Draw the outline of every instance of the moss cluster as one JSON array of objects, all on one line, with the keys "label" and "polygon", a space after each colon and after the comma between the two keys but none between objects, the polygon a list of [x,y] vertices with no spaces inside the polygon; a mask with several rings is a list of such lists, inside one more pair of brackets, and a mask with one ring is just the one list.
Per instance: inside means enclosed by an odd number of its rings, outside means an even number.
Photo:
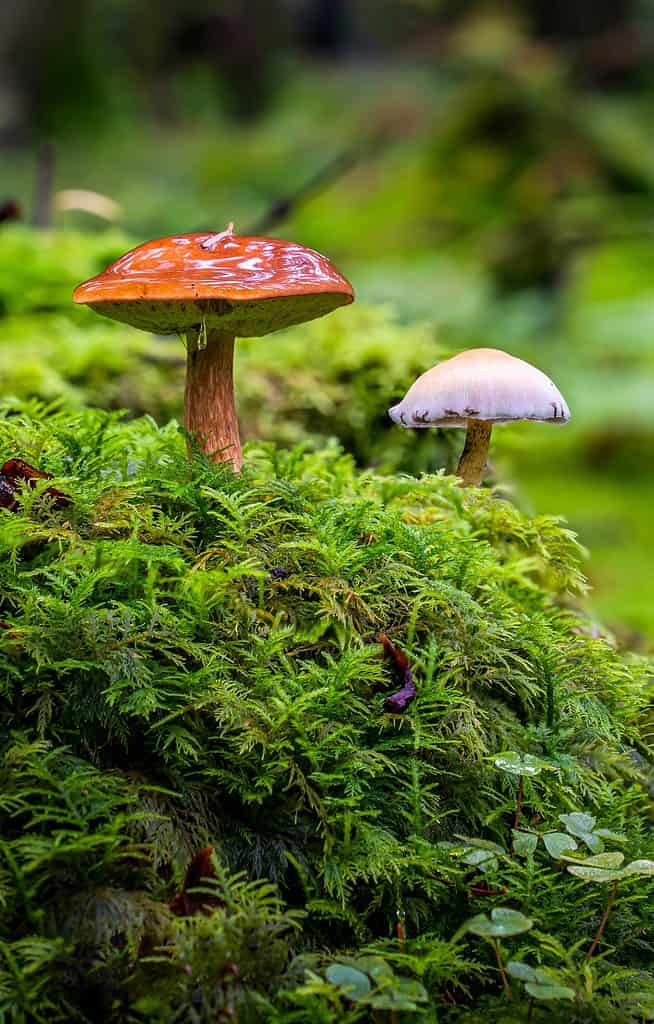
[{"label": "moss cluster", "polygon": [[[622,846],[631,858],[648,855],[647,664],[621,655],[591,631],[574,603],[583,588],[579,547],[570,532],[549,516],[530,520],[491,493],[463,493],[451,478],[361,475],[340,451],[249,446],[243,476],[187,456],[179,429],[94,411],[72,414],[6,406],[0,419],[0,461],[19,456],[54,476],[22,490],[18,509],[0,511],[0,745],[0,1016],[7,1020],[214,1021],[234,1011],[239,1021],[368,1021],[372,1009],[343,998],[325,974],[325,965],[371,950],[396,972],[399,1011],[420,1020],[467,1020],[484,1005],[484,1020],[525,1020],[527,1003],[516,996],[516,1017],[508,1016],[491,960],[456,931],[471,914],[506,904],[528,914],[549,938],[539,957],[581,943],[579,971],[601,914],[603,893],[574,878],[539,850],[525,859],[510,849],[517,780],[494,764],[502,751],[537,754],[548,770],[524,783],[522,822],[535,829],[556,828],[559,814],[583,809],[624,835]],[[561,1011],[560,1020],[637,1021],[633,992],[652,992],[651,884],[633,881],[606,928],[606,960],[591,968],[598,992]],[[409,657],[418,697],[401,714],[386,711],[385,698],[399,686],[378,642],[382,631]],[[216,849],[211,871],[195,880],[206,891],[187,903],[189,865],[208,844]],[[503,849],[490,865],[478,857],[456,858],[450,843]],[[56,508],[44,491],[53,484],[71,498],[70,506]],[[399,911],[409,936],[401,949],[394,935]],[[530,932],[517,953],[534,955],[535,940]],[[406,995],[410,979],[422,986],[415,1005]]]}]

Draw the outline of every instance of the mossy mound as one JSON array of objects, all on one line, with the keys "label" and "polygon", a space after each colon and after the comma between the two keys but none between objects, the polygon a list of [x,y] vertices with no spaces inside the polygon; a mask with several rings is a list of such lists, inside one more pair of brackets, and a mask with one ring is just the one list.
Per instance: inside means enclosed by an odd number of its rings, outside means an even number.
[{"label": "mossy mound", "polygon": [[[96,412],[55,413],[6,408],[0,419],[0,459],[21,458],[54,476],[18,490],[16,508],[0,511],[0,730],[0,1016],[7,1020],[218,1021],[367,1021],[392,1010],[419,1020],[526,1019],[527,998],[504,1002],[492,958],[455,933],[469,916],[501,904],[524,912],[551,938],[542,958],[581,942],[580,973],[606,894],[571,875],[542,848],[520,855],[514,840],[517,777],[494,764],[499,752],[537,755],[543,773],[524,773],[520,827],[557,830],[559,814],[582,810],[623,835],[621,848],[631,860],[648,854],[647,664],[621,655],[591,631],[573,601],[583,591],[579,546],[563,525],[548,516],[530,520],[489,492],[463,492],[450,477],[403,478],[362,474],[335,448],[317,452],[249,446],[243,476],[187,456],[178,428]],[[605,931],[607,961],[588,968],[600,989],[562,1007],[560,1020],[640,1020],[632,992],[652,990],[651,883],[630,882]],[[340,997],[324,968],[362,949],[373,950],[393,976],[377,1004]],[[402,682],[382,655],[380,632],[408,656],[418,696],[401,711],[385,700]],[[512,954],[533,957],[537,943],[532,932],[513,941]],[[399,913],[409,936],[400,949],[394,935]],[[70,498],[68,506],[47,494],[52,486]],[[485,843],[496,844],[493,858],[479,857]]]}]

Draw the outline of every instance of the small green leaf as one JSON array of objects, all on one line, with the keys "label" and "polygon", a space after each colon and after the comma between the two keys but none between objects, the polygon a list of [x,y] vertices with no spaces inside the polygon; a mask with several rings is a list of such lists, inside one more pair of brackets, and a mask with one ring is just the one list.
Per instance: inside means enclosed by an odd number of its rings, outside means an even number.
[{"label": "small green leaf", "polygon": [[597,868],[585,867],[581,865],[570,865],[568,868],[569,873],[583,880],[598,883],[605,883],[619,880],[623,876],[620,870],[601,869]]},{"label": "small green leaf", "polygon": [[577,849],[577,843],[571,836],[565,833],[557,832],[552,832],[543,834],[543,842],[547,851],[554,859],[559,860],[567,852],[573,851]]},{"label": "small green leaf", "polygon": [[[600,883],[615,881],[624,876],[621,866],[625,856],[619,852],[607,852],[590,857],[583,861],[569,863],[567,869],[569,873],[583,880]],[[563,858],[568,860],[571,858]]]},{"label": "small green leaf", "polygon": [[461,835],[456,835],[460,840],[468,846],[484,850],[487,850],[499,855],[505,855],[506,851],[503,847],[494,842],[478,838],[473,838]]},{"label": "small green leaf", "polygon": [[481,871],[495,870],[498,866],[498,862],[496,857],[491,851],[476,849],[468,852],[462,859],[463,863],[469,866],[479,867]]},{"label": "small green leaf", "polygon": [[530,995],[537,999],[573,999],[575,995],[574,990],[558,984],[549,972],[541,968],[534,968],[522,962],[511,961],[507,965],[507,971],[513,977],[524,982],[526,990]]},{"label": "small green leaf", "polygon": [[642,876],[641,877],[654,875],[654,861],[650,860],[642,859],[630,862],[623,870],[623,875],[626,876]]},{"label": "small green leaf", "polygon": [[510,961],[507,965],[507,972],[513,977],[524,982],[531,981],[537,981],[537,973],[535,969],[526,963],[515,961]]},{"label": "small green leaf", "polygon": [[367,1000],[367,1004],[374,1010],[399,1010],[407,1012],[419,1010],[416,1002],[392,991],[384,991],[373,996]]},{"label": "small green leaf", "polygon": [[392,967],[384,960],[381,957],[371,956],[357,958],[355,964],[357,969],[367,974],[375,981],[386,980],[392,981],[395,977]]},{"label": "small green leaf", "polygon": [[575,812],[568,814],[560,814],[559,818],[564,824],[567,830],[571,835],[582,838],[587,834],[593,832],[596,824],[596,818],[581,812]]},{"label": "small green leaf", "polygon": [[375,1010],[402,1010],[406,1011],[417,1010],[419,1002],[426,1002],[429,997],[426,990],[421,983],[410,978],[395,978],[392,985],[379,991],[375,991],[370,998],[365,1000],[367,1005]]},{"label": "small green leaf", "polygon": [[594,835],[606,839],[617,842],[625,842],[627,837],[623,834],[613,832],[607,829],[600,828],[594,830]]},{"label": "small green leaf", "polygon": [[423,985],[414,979],[400,977],[396,979],[394,987],[396,993],[415,1002],[426,1002],[429,997],[427,992]]},{"label": "small green leaf", "polygon": [[513,849],[515,854],[522,857],[532,856],[537,847],[538,839],[538,834],[512,829],[513,841]]},{"label": "small green leaf", "polygon": [[[622,878],[631,877],[642,877],[654,875],[654,861],[644,859],[634,861],[623,867],[624,855],[619,851],[601,853],[578,862],[573,861],[568,864],[568,870],[571,874],[588,881],[601,882],[617,881]],[[563,858],[567,860],[572,860],[572,858]]]},{"label": "small green leaf", "polygon": [[554,768],[550,764],[539,758],[533,755],[509,751],[501,754],[495,757],[494,763],[497,768],[506,773],[517,776],[537,776],[544,770]]},{"label": "small green leaf", "polygon": [[428,1001],[428,994],[423,986],[415,980],[406,978],[396,978],[391,988],[386,988],[382,991],[375,992],[367,1002],[375,1010],[399,1010],[410,1011],[418,1009],[418,1003]]},{"label": "small green leaf", "polygon": [[604,848],[604,843],[597,833],[583,833],[579,836],[593,854],[600,854]]},{"label": "small green leaf", "polygon": [[590,867],[611,870],[620,868],[624,861],[624,854],[618,851],[613,851],[609,852],[604,852],[581,860],[577,858],[566,857],[565,859]]},{"label": "small green leaf", "polygon": [[371,992],[371,984],[367,975],[356,969],[342,964],[337,963],[329,966],[325,973],[328,981],[339,988],[350,1000],[356,1001],[366,998]]},{"label": "small green leaf", "polygon": [[525,986],[526,992],[535,999],[546,1000],[566,999],[571,1000],[575,1000],[575,994],[574,990],[568,987],[552,983],[545,984],[528,982]]},{"label": "small green leaf", "polygon": [[507,908],[496,908],[491,911],[490,919],[484,914],[477,915],[468,921],[465,926],[466,930],[480,936],[494,938],[508,937],[520,934],[531,929],[534,922],[518,911]]}]

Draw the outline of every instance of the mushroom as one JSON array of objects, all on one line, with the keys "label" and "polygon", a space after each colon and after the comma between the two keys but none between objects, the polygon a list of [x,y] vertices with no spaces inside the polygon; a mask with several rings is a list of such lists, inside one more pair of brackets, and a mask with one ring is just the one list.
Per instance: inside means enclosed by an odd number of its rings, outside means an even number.
[{"label": "mushroom", "polygon": [[97,276],[77,286],[73,298],[76,303],[84,303],[103,315],[158,334],[185,333],[187,341],[187,372],[184,405],[184,428],[214,461],[230,461],[237,472],[243,465],[233,388],[233,356],[235,336],[258,336],[319,317],[354,300],[353,288],[325,256],[298,244],[271,238],[237,237],[231,225],[221,233],[196,232],[145,242],[118,259]]},{"label": "mushroom", "polygon": [[499,350],[483,348],[465,351],[435,366],[420,376],[409,389],[402,401],[388,411],[391,419],[405,427],[451,427],[467,429],[465,444],[456,472],[464,486],[480,486],[483,476],[493,424],[527,420],[565,424],[570,418],[568,406],[555,385],[546,375],[528,363]]}]

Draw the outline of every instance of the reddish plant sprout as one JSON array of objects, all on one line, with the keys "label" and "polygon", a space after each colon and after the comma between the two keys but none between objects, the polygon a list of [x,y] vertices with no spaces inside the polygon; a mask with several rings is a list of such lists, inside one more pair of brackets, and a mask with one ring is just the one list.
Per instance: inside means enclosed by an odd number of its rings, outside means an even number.
[{"label": "reddish plant sprout", "polygon": [[[0,469],[0,508],[16,511],[18,504],[19,489],[26,483],[33,487],[38,479],[52,479],[52,475],[35,468],[20,458],[13,458],[6,461]],[[69,506],[72,502],[69,497],[54,487],[47,487],[44,494],[50,498],[54,507],[59,510]]]},{"label": "reddish plant sprout", "polygon": [[217,896],[213,896],[206,892],[193,892],[201,887],[205,879],[215,879],[215,871],[212,860],[213,846],[207,846],[196,853],[188,865],[181,890],[175,895],[169,906],[171,911],[178,916],[193,916],[198,913],[207,913],[213,908],[221,905],[221,901]]},{"label": "reddish plant sprout", "polygon": [[506,887],[502,886],[494,889],[483,884],[473,885],[468,889],[466,895],[469,902],[473,896],[488,897],[493,897],[505,894],[507,891]]},{"label": "reddish plant sprout", "polygon": [[407,655],[393,644],[385,633],[378,633],[378,640],[382,645],[385,659],[391,661],[395,676],[402,684],[400,689],[386,698],[384,702],[384,711],[397,714],[406,710],[415,698],[417,694],[412,672]]}]

